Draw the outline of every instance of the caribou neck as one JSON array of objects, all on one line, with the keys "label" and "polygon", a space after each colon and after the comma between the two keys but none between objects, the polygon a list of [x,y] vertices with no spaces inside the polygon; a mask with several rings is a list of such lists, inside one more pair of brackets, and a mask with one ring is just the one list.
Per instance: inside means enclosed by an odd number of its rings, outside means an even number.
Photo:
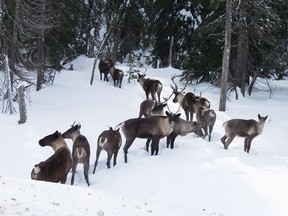
[{"label": "caribou neck", "polygon": [[263,130],[265,122],[266,121],[261,121],[257,122],[258,129],[257,127],[258,130],[258,133],[261,134]]},{"label": "caribou neck", "polygon": [[180,105],[182,102],[184,97],[184,93],[180,92],[179,94],[178,92],[177,99]]},{"label": "caribou neck", "polygon": [[67,145],[63,137],[62,138],[61,140],[57,140],[54,142],[53,142],[51,146],[55,152],[59,149],[63,147],[67,147]]},{"label": "caribou neck", "polygon": [[73,142],[75,142],[76,138],[80,135],[81,135],[79,128],[77,131],[76,130],[72,137]]}]

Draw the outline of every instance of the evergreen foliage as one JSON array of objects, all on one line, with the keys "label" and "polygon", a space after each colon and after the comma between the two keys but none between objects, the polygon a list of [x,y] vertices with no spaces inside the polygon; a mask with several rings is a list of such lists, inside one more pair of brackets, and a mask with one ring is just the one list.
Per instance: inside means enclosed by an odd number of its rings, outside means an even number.
[{"label": "evergreen foliage", "polygon": [[[10,65],[12,71],[20,76],[22,71],[17,69],[23,67],[30,70],[39,68],[39,59],[43,58],[43,70],[54,69],[58,70],[62,68],[62,64],[82,54],[94,57],[104,39],[107,35],[100,58],[113,57],[113,60],[122,62],[130,56],[133,52],[142,57],[149,55],[148,63],[155,67],[156,59],[161,60],[162,67],[168,66],[170,39],[174,37],[172,61],[172,66],[183,70],[183,77],[190,77],[198,82],[220,80],[221,74],[225,25],[225,1],[205,0],[186,1],[182,0],[172,1],[161,0],[147,1],[125,0],[121,1],[113,0],[41,0],[34,1],[22,0],[8,0],[0,2],[0,55],[6,54],[11,58]],[[247,67],[246,77],[258,77],[282,79],[287,76],[288,16],[288,1],[275,0],[251,1],[247,0],[245,21],[248,28],[248,53],[247,58],[244,62]],[[239,7],[240,1],[232,0],[232,31],[230,71],[230,80],[236,79],[237,63],[239,66],[239,42],[241,34],[241,27]],[[45,35],[42,44],[45,49],[45,55],[41,57],[39,47],[39,38],[41,34]],[[40,14],[37,8],[38,3],[44,4],[46,8]],[[18,2],[19,7],[18,12],[16,6]]]}]

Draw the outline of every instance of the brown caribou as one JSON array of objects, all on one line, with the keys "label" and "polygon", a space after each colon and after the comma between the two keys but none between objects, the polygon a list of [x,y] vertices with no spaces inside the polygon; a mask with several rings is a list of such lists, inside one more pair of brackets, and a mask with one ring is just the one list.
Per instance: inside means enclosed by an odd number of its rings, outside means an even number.
[{"label": "brown caribou", "polygon": [[60,132],[56,131],[55,133],[48,135],[43,138],[39,140],[39,145],[43,147],[46,146],[50,146],[54,149],[54,154],[46,160],[39,163],[35,165],[31,172],[31,178],[34,180],[38,180],[51,182],[55,182],[55,183],[59,182],[63,184],[66,183],[67,175],[72,166],[72,156],[70,151],[65,141],[63,136]]},{"label": "brown caribou", "polygon": [[126,140],[125,144],[123,148],[124,152],[124,162],[127,163],[127,156],[128,150],[136,138],[140,138],[147,139],[146,146],[147,147],[152,139],[151,150],[151,155],[157,155],[159,150],[159,141],[164,137],[169,135],[173,131],[175,115],[171,115],[170,113],[166,112],[166,116],[153,116],[146,118],[135,118],[129,119],[117,125],[116,128],[121,128]]},{"label": "brown caribou", "polygon": [[109,72],[113,80],[115,88],[116,87],[119,86],[117,87],[121,88],[122,82],[124,76],[124,72],[122,70],[115,68],[114,64],[112,67],[111,65]]},{"label": "brown caribou", "polygon": [[189,121],[193,121],[193,113],[195,113],[193,106],[195,99],[199,99],[203,107],[210,108],[210,101],[205,98],[199,96],[195,96],[192,92],[189,92],[185,93],[184,91],[189,81],[190,80],[186,81],[184,88],[180,91],[179,89],[178,91],[178,87],[174,80],[176,76],[177,75],[173,75],[171,78],[172,81],[174,85],[170,85],[173,91],[169,98],[164,100],[169,100],[170,97],[174,94],[173,102],[176,103],[178,102],[184,111],[186,116],[186,120]]},{"label": "brown caribou", "polygon": [[194,99],[193,106],[193,107],[195,111],[197,123],[199,123],[203,129],[204,130],[204,134],[203,139],[208,135],[208,139],[210,143],[211,140],[211,136],[215,122],[216,122],[216,112],[212,109],[208,109],[204,106],[203,106],[201,101],[199,100],[201,99]]},{"label": "brown caribou", "polygon": [[145,92],[147,101],[150,93],[151,94],[152,100],[156,100],[155,94],[156,95],[157,93],[158,98],[158,102],[160,102],[160,97],[162,90],[163,86],[161,82],[158,80],[147,78],[145,78],[146,74],[142,74],[138,73],[138,78],[137,80],[140,84]]},{"label": "brown caribou", "polygon": [[[198,124],[195,120],[194,122],[188,121],[183,120],[185,119],[180,118],[180,114],[178,119],[177,117],[174,121],[174,126],[172,132],[168,135],[166,140],[167,146],[168,149],[170,145],[171,150],[172,148],[173,150],[175,140],[178,135],[183,136],[187,135],[189,133],[194,133],[199,137],[203,137],[203,133],[200,124]],[[146,150],[148,150],[147,148]]]},{"label": "brown caribou", "polygon": [[223,126],[225,131],[225,135],[221,138],[221,142],[223,143],[224,147],[224,149],[228,149],[229,144],[231,143],[236,136],[243,137],[244,137],[244,151],[248,153],[249,153],[251,145],[251,143],[254,138],[262,133],[267,117],[268,119],[268,114],[266,117],[262,117],[259,113],[258,116],[258,121],[251,119],[247,120],[241,119],[232,119],[227,121],[223,123]]},{"label": "brown caribou", "polygon": [[113,155],[114,155],[113,160],[113,166],[117,165],[116,164],[116,163],[118,152],[122,144],[122,139],[121,135],[119,131],[119,128],[115,130],[112,129],[112,127],[109,127],[109,130],[106,130],[101,133],[98,138],[97,143],[96,159],[95,161],[93,173],[94,175],[97,166],[99,157],[102,150],[104,150],[106,151],[108,156],[107,158],[107,162],[106,164],[109,169],[110,167],[110,162]]},{"label": "brown caribou", "polygon": [[142,101],[140,105],[139,118],[143,116],[143,114],[145,118],[151,116],[155,116],[155,115],[159,116],[164,115],[164,111],[163,110],[166,105],[167,107],[167,103],[160,103],[153,100],[147,99],[149,100],[146,100]]},{"label": "brown caribou", "polygon": [[72,155],[73,161],[72,170],[71,185],[75,184],[74,183],[74,178],[76,171],[77,166],[80,162],[81,163],[83,164],[84,176],[86,182],[88,186],[90,186],[88,174],[89,174],[90,158],[90,147],[89,143],[87,139],[83,134],[82,136],[80,130],[82,125],[78,124],[74,125],[76,123],[74,122],[70,129],[63,133],[63,137],[65,138],[72,139],[73,143],[72,151]]}]

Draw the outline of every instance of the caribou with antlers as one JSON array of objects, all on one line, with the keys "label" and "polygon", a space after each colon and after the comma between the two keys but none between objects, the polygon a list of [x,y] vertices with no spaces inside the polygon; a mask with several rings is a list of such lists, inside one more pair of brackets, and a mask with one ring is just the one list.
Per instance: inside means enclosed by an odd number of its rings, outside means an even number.
[{"label": "caribou with antlers", "polygon": [[193,121],[193,113],[195,113],[194,106],[195,99],[199,100],[201,103],[201,105],[209,109],[210,107],[210,103],[207,99],[200,96],[196,96],[191,92],[189,92],[185,93],[184,91],[189,81],[190,80],[187,80],[182,91],[178,90],[178,87],[174,80],[176,78],[176,74],[171,77],[171,79],[174,85],[170,85],[173,91],[171,95],[167,98],[165,98],[165,101],[168,101],[173,94],[175,95],[173,102],[176,103],[178,102],[184,111],[186,116],[186,120],[189,121]]}]

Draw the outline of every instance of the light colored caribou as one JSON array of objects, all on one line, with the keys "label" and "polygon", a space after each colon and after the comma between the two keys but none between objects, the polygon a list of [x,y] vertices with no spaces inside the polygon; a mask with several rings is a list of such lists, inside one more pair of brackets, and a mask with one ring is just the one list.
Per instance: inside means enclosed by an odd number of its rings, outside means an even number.
[{"label": "light colored caribou", "polygon": [[54,154],[46,160],[39,163],[35,165],[31,172],[31,178],[34,180],[38,180],[52,182],[59,182],[63,184],[66,183],[67,175],[72,166],[72,156],[70,151],[65,141],[63,136],[60,132],[56,131],[55,133],[48,135],[43,138],[39,140],[39,145],[43,147],[46,146],[50,146],[54,149]]},{"label": "light colored caribou", "polygon": [[90,147],[89,143],[87,139],[83,134],[82,136],[80,130],[82,125],[78,124],[74,125],[76,123],[74,122],[70,129],[63,133],[63,137],[65,138],[72,139],[73,143],[72,151],[72,155],[73,161],[72,170],[71,185],[75,184],[74,183],[74,178],[76,171],[77,166],[79,163],[83,163],[84,177],[88,186],[90,186],[89,180],[89,176],[90,156]]},{"label": "light colored caribou", "polygon": [[254,138],[262,133],[266,120],[269,116],[263,117],[259,114],[258,115],[258,121],[251,119],[247,120],[241,119],[232,119],[223,123],[223,127],[225,131],[225,135],[221,138],[221,142],[223,143],[224,147],[224,149],[228,149],[229,144],[231,143],[236,136],[243,137],[244,137],[244,151],[248,153],[249,153],[251,145],[251,143]]}]

